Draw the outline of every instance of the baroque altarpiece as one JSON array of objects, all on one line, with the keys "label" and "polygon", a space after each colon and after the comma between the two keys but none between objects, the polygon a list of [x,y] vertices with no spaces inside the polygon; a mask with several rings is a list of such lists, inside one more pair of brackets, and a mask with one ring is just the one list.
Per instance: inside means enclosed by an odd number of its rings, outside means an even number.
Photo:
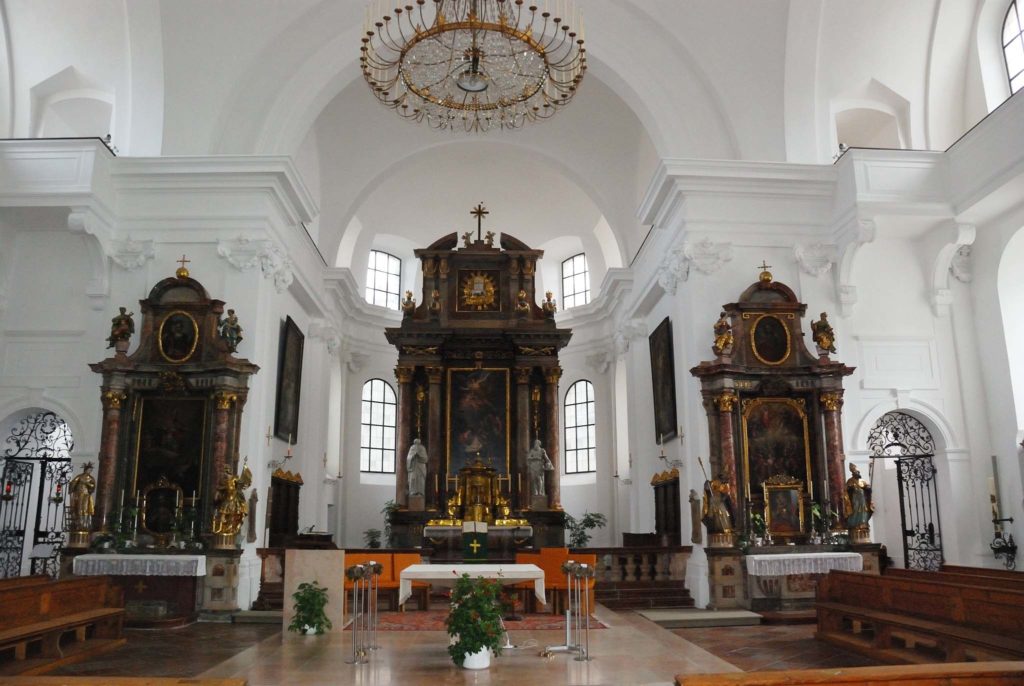
[{"label": "baroque altarpiece", "polygon": [[[396,501],[399,509],[391,516],[396,546],[431,545],[423,536],[427,524],[458,524],[465,520],[500,524],[504,520],[532,528],[534,545],[565,545],[559,492],[560,446],[558,351],[567,344],[572,332],[555,326],[555,307],[549,293],[543,301],[536,294],[535,273],[543,251],[534,250],[508,234],[502,234],[498,247],[491,231],[483,238],[466,233],[461,239],[453,233],[414,253],[421,263],[423,283],[419,304],[408,292],[402,306],[404,316],[401,326],[387,329],[387,338],[398,350],[397,484]],[[550,461],[542,475],[528,466],[528,453],[538,440]],[[426,467],[410,479],[409,452],[425,454]]]}]

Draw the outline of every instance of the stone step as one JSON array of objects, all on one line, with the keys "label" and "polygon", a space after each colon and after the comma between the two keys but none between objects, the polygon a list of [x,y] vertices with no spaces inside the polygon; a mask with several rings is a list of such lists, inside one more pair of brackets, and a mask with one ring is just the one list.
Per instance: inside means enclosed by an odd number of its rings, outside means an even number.
[{"label": "stone step", "polygon": [[280,624],[282,621],[282,611],[278,610],[262,611],[255,610],[235,612],[230,619],[234,623]]},{"label": "stone step", "polygon": [[609,599],[599,600],[600,604],[611,610],[617,611],[622,610],[655,609],[680,608],[691,608],[694,604],[691,598],[682,598],[678,599],[666,598],[653,598],[641,599],[631,598],[629,599]]},{"label": "stone step", "polygon": [[673,592],[662,591],[640,590],[620,590],[616,591],[603,593],[595,593],[595,599],[602,602],[605,600],[620,599],[624,600],[629,599],[635,599],[639,600],[660,598],[676,600],[690,600],[691,598],[687,592],[671,591]]}]

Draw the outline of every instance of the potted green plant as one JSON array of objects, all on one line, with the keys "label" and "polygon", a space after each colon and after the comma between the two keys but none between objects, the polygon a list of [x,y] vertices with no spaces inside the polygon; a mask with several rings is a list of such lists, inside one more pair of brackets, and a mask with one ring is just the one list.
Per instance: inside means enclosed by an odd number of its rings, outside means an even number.
[{"label": "potted green plant", "polygon": [[764,543],[767,536],[767,528],[765,520],[762,514],[758,513],[751,513],[750,518],[750,524],[754,539],[754,544],[757,545]]},{"label": "potted green plant", "polygon": [[500,599],[501,585],[496,581],[478,577],[474,579],[464,573],[456,582],[451,594],[450,612],[446,620],[447,632],[451,639],[448,651],[456,665],[468,669],[486,669],[490,664],[491,655],[500,655],[502,642],[501,607]]},{"label": "potted green plant", "polygon": [[363,531],[363,537],[365,545],[369,548],[381,548],[381,530],[375,528],[371,528]]},{"label": "potted green plant", "polygon": [[384,517],[384,539],[386,547],[394,547],[394,538],[392,525],[394,516],[398,511],[400,507],[397,502],[392,499],[387,501],[381,511],[381,513]]},{"label": "potted green plant", "polygon": [[300,583],[296,592],[292,594],[294,614],[293,619],[288,628],[289,630],[309,634],[322,634],[326,630],[332,628],[332,622],[326,615],[324,609],[328,602],[328,591],[315,580],[311,582]]},{"label": "potted green plant", "polygon": [[602,513],[591,513],[586,511],[581,518],[577,519],[567,513],[564,514],[564,522],[569,535],[569,548],[583,548],[587,546],[591,538],[589,530],[597,528],[602,528],[606,526],[607,522],[607,518]]}]

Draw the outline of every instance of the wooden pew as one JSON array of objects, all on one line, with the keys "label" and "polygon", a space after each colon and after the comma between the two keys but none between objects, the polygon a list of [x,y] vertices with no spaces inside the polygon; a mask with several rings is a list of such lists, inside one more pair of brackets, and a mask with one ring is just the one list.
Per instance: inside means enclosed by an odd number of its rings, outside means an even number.
[{"label": "wooden pew", "polygon": [[193,678],[165,677],[120,677],[98,676],[78,676],[44,677],[0,677],[0,686],[247,686],[247,680],[231,678],[209,678],[205,679]]},{"label": "wooden pew", "polygon": [[890,568],[885,571],[883,576],[916,579],[921,579],[979,587],[996,588],[1015,590],[1024,590],[1024,574],[1019,574],[1020,578],[1009,578],[1002,576],[992,576],[961,573],[957,572],[941,571],[935,572]]},{"label": "wooden pew", "polygon": [[1019,659],[1024,657],[1024,591],[936,581],[923,576],[874,575],[862,573],[832,571],[819,582],[817,593],[818,638],[888,663],[950,662]]},{"label": "wooden pew", "polygon": [[675,677],[675,686],[814,686],[822,684],[849,686],[864,684],[880,686],[1018,686],[1024,682],[1024,662],[987,662],[983,663],[958,663],[799,670],[788,670],[709,674],[679,675]]},{"label": "wooden pew", "polygon": [[37,674],[123,645],[122,627],[124,614],[122,594],[106,577],[83,577],[43,583],[32,581],[0,588],[0,675]]},{"label": "wooden pew", "polygon": [[1024,571],[1016,571],[1003,569],[985,568],[942,564],[940,571],[945,572],[980,576],[997,577],[1011,579],[1016,579],[1024,581]]}]

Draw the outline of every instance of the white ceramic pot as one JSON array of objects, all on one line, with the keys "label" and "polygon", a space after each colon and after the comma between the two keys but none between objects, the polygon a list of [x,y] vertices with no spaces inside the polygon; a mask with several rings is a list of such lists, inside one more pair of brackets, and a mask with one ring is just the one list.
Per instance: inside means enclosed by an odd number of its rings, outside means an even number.
[{"label": "white ceramic pot", "polygon": [[315,626],[304,625],[304,631],[306,635],[317,635],[317,630]]},{"label": "white ceramic pot", "polygon": [[491,658],[491,652],[489,648],[484,648],[479,652],[466,655],[463,665],[463,669],[476,670],[486,669],[490,667]]}]

